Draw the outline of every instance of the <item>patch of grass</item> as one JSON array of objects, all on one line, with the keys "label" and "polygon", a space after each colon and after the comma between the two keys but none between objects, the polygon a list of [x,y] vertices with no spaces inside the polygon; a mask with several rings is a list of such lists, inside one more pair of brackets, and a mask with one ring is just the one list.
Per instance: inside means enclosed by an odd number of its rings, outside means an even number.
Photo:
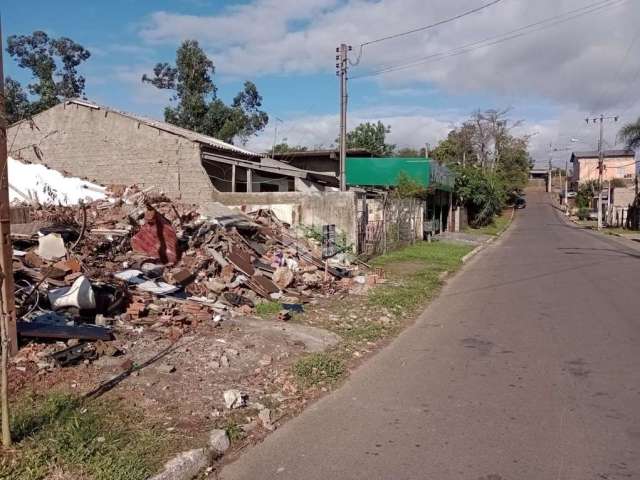
[{"label": "patch of grass", "polygon": [[632,234],[637,233],[632,230],[624,229],[620,227],[608,227],[601,230],[605,233],[611,235],[619,235]]},{"label": "patch of grass", "polygon": [[235,443],[243,439],[245,435],[244,431],[240,425],[236,421],[229,419],[226,424],[224,428],[231,443]]},{"label": "patch of grass", "polygon": [[369,322],[365,324],[356,325],[351,328],[341,328],[338,332],[344,339],[359,342],[372,342],[380,339],[388,335],[393,329],[376,322]]},{"label": "patch of grass", "polygon": [[372,263],[377,266],[382,266],[404,262],[421,265],[422,267],[408,275],[399,275],[400,281],[397,285],[387,285],[374,289],[369,296],[369,302],[375,306],[384,307],[390,310],[397,315],[414,309],[422,305],[436,294],[443,282],[439,275],[446,271],[451,272],[459,268],[463,256],[472,250],[472,246],[449,242],[421,242],[412,246],[396,251],[375,259]]},{"label": "patch of grass", "polygon": [[283,308],[279,302],[268,301],[266,302],[262,302],[257,304],[255,308],[257,315],[267,318],[276,315]]},{"label": "patch of grass", "polygon": [[469,226],[464,230],[468,233],[489,235],[492,236],[496,236],[503,232],[509,225],[512,213],[511,210],[509,210],[502,213],[502,215],[495,217],[492,223],[488,225],[483,227],[475,228]]},{"label": "patch of grass", "polygon": [[165,443],[161,431],[140,425],[140,413],[124,410],[118,402],[94,401],[83,404],[74,396],[52,393],[42,397],[29,396],[13,405],[12,431],[16,441],[14,453],[0,455],[0,478],[32,480],[46,479],[55,471],[69,472],[72,478],[88,477],[94,480],[144,480],[158,468]]},{"label": "patch of grass", "polygon": [[293,371],[300,384],[306,387],[319,385],[325,383],[333,384],[346,374],[346,368],[344,362],[334,354],[326,351],[321,353],[314,353],[306,356],[297,361],[293,366]]}]

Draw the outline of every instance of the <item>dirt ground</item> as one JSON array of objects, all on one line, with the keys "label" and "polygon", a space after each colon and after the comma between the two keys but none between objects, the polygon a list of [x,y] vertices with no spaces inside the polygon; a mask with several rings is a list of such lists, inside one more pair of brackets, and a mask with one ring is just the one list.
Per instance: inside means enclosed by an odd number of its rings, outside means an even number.
[{"label": "dirt ground", "polygon": [[[305,305],[305,313],[295,315],[288,322],[256,317],[239,316],[217,323],[202,323],[172,341],[164,335],[145,328],[134,330],[119,327],[116,333],[117,340],[111,343],[121,352],[114,356],[104,355],[94,361],[62,368],[46,366],[46,346],[27,346],[11,365],[11,395],[15,400],[27,391],[44,392],[60,390],[90,397],[99,396],[117,407],[120,403],[137,409],[147,421],[163,427],[174,440],[174,452],[201,447],[212,429],[221,428],[234,433],[231,450],[224,456],[224,461],[232,460],[247,446],[261,441],[270,431],[259,419],[258,411],[269,408],[274,426],[296,415],[308,404],[332,389],[336,384],[323,383],[302,387],[292,368],[297,361],[311,353],[328,351],[351,370],[392,339],[394,334],[413,321],[414,315],[403,315],[370,301],[371,285],[354,285],[351,292],[320,297]],[[402,286],[405,279],[424,270],[424,261],[399,260],[384,266],[386,278],[381,288]],[[229,389],[236,389],[247,395],[247,408],[232,410],[225,407],[223,393]],[[215,479],[215,469],[209,474]]]}]

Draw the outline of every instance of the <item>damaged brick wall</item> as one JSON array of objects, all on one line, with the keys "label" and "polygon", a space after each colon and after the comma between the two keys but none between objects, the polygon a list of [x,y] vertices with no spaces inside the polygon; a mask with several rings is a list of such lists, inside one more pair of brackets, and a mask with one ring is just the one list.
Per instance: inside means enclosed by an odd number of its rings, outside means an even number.
[{"label": "damaged brick wall", "polygon": [[32,125],[27,121],[13,125],[8,132],[10,155],[15,158],[44,164],[51,168],[103,184],[139,185],[143,187],[156,186],[172,198],[191,203],[198,203],[209,200],[214,189],[200,162],[200,148],[197,143],[146,125],[117,113],[79,105],[63,103],[35,116]]},{"label": "damaged brick wall", "polygon": [[235,207],[247,212],[254,211],[261,208],[273,210],[281,220],[290,223],[311,226],[321,226],[325,224],[335,224],[338,231],[346,235],[348,244],[356,245],[357,239],[357,217],[356,196],[354,192],[278,192],[236,193],[217,192],[213,194],[214,200],[231,207]]}]

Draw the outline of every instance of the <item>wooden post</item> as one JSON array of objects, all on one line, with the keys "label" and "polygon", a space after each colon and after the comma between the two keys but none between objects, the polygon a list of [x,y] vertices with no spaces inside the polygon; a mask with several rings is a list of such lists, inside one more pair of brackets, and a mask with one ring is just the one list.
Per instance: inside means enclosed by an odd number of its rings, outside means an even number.
[{"label": "wooden post", "polygon": [[8,186],[8,179],[7,122],[5,111],[5,101],[4,90],[2,29],[0,24],[0,288],[1,292],[0,319],[0,398],[2,443],[6,448],[11,445],[9,418],[8,385],[8,358],[10,350],[14,354],[17,350],[17,341],[16,318],[14,295],[14,286],[12,264],[12,246],[10,238],[10,212]]},{"label": "wooden post", "polygon": [[6,333],[8,337],[10,352],[15,353],[17,349],[17,338],[13,272],[12,267],[12,246],[10,236],[10,213],[8,183],[7,123],[5,108],[4,89],[2,32],[0,27],[0,269],[5,277],[2,286],[2,300],[6,317]]}]

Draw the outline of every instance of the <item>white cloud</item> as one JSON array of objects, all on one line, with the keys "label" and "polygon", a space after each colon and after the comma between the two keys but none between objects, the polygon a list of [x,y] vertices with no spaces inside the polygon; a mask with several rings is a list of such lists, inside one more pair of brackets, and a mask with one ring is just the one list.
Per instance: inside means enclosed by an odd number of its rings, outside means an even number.
[{"label": "white cloud", "polygon": [[[240,75],[331,72],[334,67],[335,47],[343,40],[355,45],[379,37],[436,21],[477,6],[478,1],[420,0],[254,0],[249,3],[228,8],[218,15],[200,16],[163,12],[152,13],[140,34],[146,42],[156,44],[174,44],[183,38],[196,38],[208,50],[223,74]],[[559,103],[587,110],[618,108],[626,103],[633,90],[632,82],[640,68],[640,55],[624,55],[640,20],[640,1],[609,0],[608,8],[496,46],[426,64],[419,67],[375,78],[383,87],[410,88],[420,82],[428,82],[450,93],[475,92],[549,98]],[[477,14],[435,29],[366,47],[361,66],[352,73],[410,61],[512,30],[521,26],[587,5],[584,0],[557,0],[553,2],[533,2],[522,0],[506,0]]]},{"label": "white cloud", "polygon": [[[348,129],[353,128],[360,123],[368,121],[375,122],[380,121],[391,127],[391,132],[387,138],[388,143],[397,144],[398,147],[406,147],[421,148],[427,143],[434,147],[463,117],[443,117],[440,113],[416,110],[409,113],[401,113],[405,108],[389,106],[380,109],[361,110],[353,112],[348,121]],[[327,148],[332,145],[339,134],[339,121],[337,115],[319,115],[294,118],[277,123],[277,142],[279,143],[285,139],[289,145],[301,145],[313,148]],[[271,122],[269,126],[258,136],[249,140],[248,147],[258,151],[269,151],[273,144],[276,122]]]}]

